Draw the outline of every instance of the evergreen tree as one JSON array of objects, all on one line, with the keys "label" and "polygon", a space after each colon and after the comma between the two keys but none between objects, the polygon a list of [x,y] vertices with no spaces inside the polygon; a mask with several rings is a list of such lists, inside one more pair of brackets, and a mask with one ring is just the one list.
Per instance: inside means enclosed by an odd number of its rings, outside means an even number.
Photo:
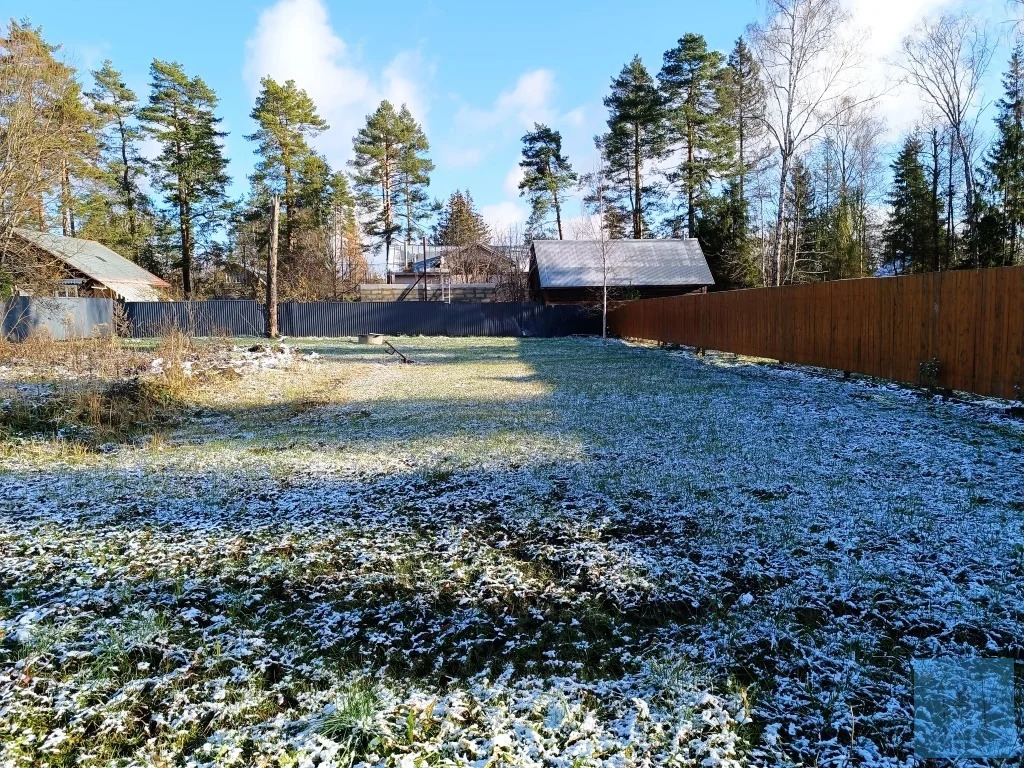
[{"label": "evergreen tree", "polygon": [[743,39],[739,37],[729,57],[726,76],[729,95],[725,101],[730,107],[727,117],[735,143],[733,168],[730,176],[733,192],[730,197],[733,215],[729,219],[735,230],[728,239],[733,250],[727,257],[733,262],[732,275],[743,275],[741,285],[756,285],[763,279],[755,258],[753,239],[750,235],[751,221],[748,178],[764,167],[770,153],[770,148],[765,140],[766,93],[756,58]]},{"label": "evergreen tree", "polygon": [[319,116],[312,98],[292,80],[287,80],[283,85],[268,77],[261,79],[261,89],[250,117],[258,123],[258,130],[245,138],[257,142],[261,158],[253,178],[281,196],[284,252],[282,262],[287,262],[295,248],[296,201],[299,193],[296,187],[296,178],[311,152],[308,141],[330,126]]},{"label": "evergreen tree", "polygon": [[403,230],[398,220],[397,206],[401,196],[401,173],[400,166],[404,133],[398,114],[390,102],[383,101],[374,113],[367,116],[366,125],[359,130],[353,141],[354,158],[349,162],[353,169],[353,184],[357,199],[368,216],[363,226],[366,234],[385,247],[386,263],[390,263],[390,249],[395,236]]},{"label": "evergreen tree", "polygon": [[[996,259],[994,263],[1012,265],[1018,262],[1021,250],[1019,242],[1021,229],[1024,225],[1024,64],[1022,46],[1019,40],[1012,53],[1008,69],[1003,78],[1004,96],[997,104],[998,114],[996,118],[997,136],[986,163],[992,182],[991,187],[999,201],[1003,219],[1007,230],[1008,240],[1005,257]],[[991,220],[984,225],[985,233],[991,236],[993,229]]]},{"label": "evergreen tree", "polygon": [[72,78],[57,104],[61,123],[72,127],[69,138],[62,147],[59,207],[61,214],[62,234],[67,237],[75,237],[77,233],[76,214],[78,206],[78,188],[81,183],[96,181],[101,175],[98,166],[99,149],[97,139],[98,122],[94,113],[87,109],[80,84]]},{"label": "evergreen tree", "polygon": [[226,173],[227,162],[222,151],[223,132],[219,130],[220,119],[213,114],[218,102],[216,95],[201,78],[188,78],[180,64],[154,60],[151,66],[151,91],[148,105],[139,113],[146,132],[162,147],[154,163],[155,186],[161,190],[175,225],[174,245],[179,254],[183,293],[190,299],[194,291],[193,268],[198,246],[208,241],[225,219],[228,207],[225,192],[229,179]]},{"label": "evergreen tree", "polygon": [[138,185],[145,171],[145,163],[138,149],[142,133],[138,120],[138,100],[136,94],[125,84],[119,71],[107,60],[93,75],[95,87],[87,94],[99,123],[99,142],[102,183],[84,202],[85,213],[81,232],[82,236],[104,243],[124,256],[153,269],[150,238],[153,230],[149,200]]},{"label": "evergreen tree", "polygon": [[437,223],[434,229],[434,243],[450,247],[444,258],[452,273],[467,281],[474,282],[483,267],[477,260],[479,250],[469,246],[486,243],[490,236],[489,230],[481,215],[476,209],[474,202],[468,190],[464,192],[456,190],[450,197],[442,209]]},{"label": "evergreen tree", "polygon": [[663,158],[666,148],[665,111],[661,95],[639,56],[635,56],[612,82],[611,92],[603,101],[609,111],[608,132],[598,140],[598,145],[607,165],[609,205],[628,210],[631,222],[631,234],[634,239],[643,238],[648,231],[647,219],[661,192],[657,185],[643,178],[644,164]]},{"label": "evergreen tree", "polygon": [[699,239],[713,275],[716,289],[727,289],[740,288],[756,284],[759,277],[752,262],[739,259],[737,255],[743,253],[749,238],[747,230],[747,204],[740,195],[738,183],[734,180],[727,183],[720,194],[708,196],[702,205],[697,221],[696,235]]},{"label": "evergreen tree", "polygon": [[[733,161],[733,131],[727,117],[732,110],[731,95],[724,58],[719,52],[709,51],[702,35],[686,34],[675,47],[664,54],[664,63],[658,77],[664,100],[668,122],[668,136],[670,147],[681,154],[681,161],[668,175],[669,182],[679,188],[685,209],[685,225],[688,236],[695,236],[698,210],[713,182],[731,168]],[[672,230],[682,229],[677,223]]]},{"label": "evergreen tree", "polygon": [[525,173],[519,185],[520,196],[528,196],[531,212],[527,229],[529,237],[542,237],[546,232],[546,223],[550,212],[554,213],[558,240],[564,239],[562,216],[562,206],[567,192],[578,183],[578,177],[562,152],[562,137],[560,133],[541,123],[534,123],[534,129],[523,136],[522,160],[519,164]]},{"label": "evergreen tree", "polygon": [[805,158],[798,156],[793,160],[789,183],[786,192],[786,215],[784,219],[783,235],[785,247],[793,256],[789,264],[790,273],[784,276],[786,283],[794,282],[799,278],[803,280],[821,278],[817,266],[820,262],[823,234],[813,173]]},{"label": "evergreen tree", "polygon": [[893,180],[888,202],[891,210],[883,232],[884,260],[897,274],[927,271],[930,265],[930,247],[941,224],[934,218],[931,194],[924,167],[921,161],[922,143],[915,135],[906,138],[896,159],[892,165]]},{"label": "evergreen tree", "polygon": [[75,104],[81,93],[74,69],[59,58],[59,46],[49,45],[39,29],[13,20],[0,33],[0,297],[9,295],[17,287],[43,296],[54,290],[49,270],[39,270],[33,254],[25,252],[12,237],[15,227],[33,227],[48,230],[47,204],[56,197],[60,203],[65,181],[70,179],[69,164],[76,156],[69,151],[81,145],[83,125],[80,115],[69,115],[70,110],[78,112],[80,105]]},{"label": "evergreen tree", "polygon": [[434,242],[439,245],[463,247],[486,242],[489,237],[489,230],[481,214],[477,211],[471,195],[468,190],[464,192],[456,190],[450,197],[441,211],[438,222],[434,230]]},{"label": "evergreen tree", "polygon": [[399,134],[398,171],[399,192],[401,196],[400,208],[404,221],[403,229],[406,243],[410,244],[424,233],[420,223],[437,212],[427,192],[434,164],[426,155],[430,148],[429,143],[421,127],[414,118],[407,106],[403,104],[397,118]]}]

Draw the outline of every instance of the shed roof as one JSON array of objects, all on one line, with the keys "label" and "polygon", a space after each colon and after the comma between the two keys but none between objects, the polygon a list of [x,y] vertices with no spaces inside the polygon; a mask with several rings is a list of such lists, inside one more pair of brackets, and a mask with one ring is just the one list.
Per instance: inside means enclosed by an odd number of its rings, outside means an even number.
[{"label": "shed roof", "polygon": [[[533,246],[541,288],[597,287],[604,284],[602,262],[608,263],[608,286],[702,286],[715,284],[711,272],[698,241],[693,239],[639,240],[575,241],[535,240]],[[606,255],[602,259],[602,244]]]},{"label": "shed roof", "polygon": [[90,240],[68,237],[18,228],[14,231],[19,237],[58,258],[74,269],[110,289],[126,300],[135,300],[135,295],[156,296],[155,288],[170,288],[168,283],[100,243]]}]

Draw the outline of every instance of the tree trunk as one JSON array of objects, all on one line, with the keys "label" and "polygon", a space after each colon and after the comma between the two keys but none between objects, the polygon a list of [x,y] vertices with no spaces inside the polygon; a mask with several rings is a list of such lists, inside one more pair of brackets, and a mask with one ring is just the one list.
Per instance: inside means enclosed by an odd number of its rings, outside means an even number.
[{"label": "tree trunk", "polygon": [[694,237],[695,225],[695,200],[693,164],[694,160],[694,156],[693,143],[694,139],[692,126],[688,126],[688,137],[687,158],[688,162],[687,171],[687,236],[691,238]]},{"label": "tree trunk", "polygon": [[935,272],[941,271],[941,258],[938,237],[939,215],[940,149],[937,129],[933,128],[932,133],[932,219],[929,225],[932,268]]},{"label": "tree trunk", "polygon": [[640,155],[639,126],[634,123],[634,167],[635,201],[633,215],[633,233],[634,239],[642,239],[643,234],[642,223],[641,167],[642,162]]},{"label": "tree trunk", "polygon": [[271,214],[266,284],[266,329],[268,337],[275,338],[279,337],[278,322],[277,280],[278,240],[280,201],[278,197],[274,196],[271,203]]},{"label": "tree trunk", "polygon": [[179,227],[182,249],[182,285],[185,299],[190,300],[192,296],[191,264],[192,260],[191,225],[187,204],[183,199],[179,204]]},{"label": "tree trunk", "polygon": [[285,192],[284,196],[285,216],[285,253],[287,257],[291,257],[294,247],[293,218],[294,212],[294,190],[293,171],[291,165],[291,160],[287,151],[283,151],[283,158],[285,181]]},{"label": "tree trunk", "polygon": [[552,191],[553,201],[556,217],[558,236],[558,240],[563,240],[563,229],[560,202],[558,198],[557,189]]},{"label": "tree trunk", "polygon": [[951,267],[953,263],[954,243],[954,236],[955,232],[954,227],[954,198],[953,171],[955,162],[954,155],[954,137],[951,132],[950,137],[948,173],[947,200],[947,267]]},{"label": "tree trunk", "polygon": [[980,267],[976,244],[975,231],[975,201],[973,172],[965,139],[959,127],[957,127],[956,134],[957,143],[961,153],[965,184],[965,201],[969,247],[976,267]]},{"label": "tree trunk", "polygon": [[780,172],[779,195],[778,206],[775,229],[774,262],[771,266],[772,270],[770,285],[781,286],[784,243],[783,242],[783,228],[785,212],[785,195],[790,163],[790,157],[784,153],[782,160],[782,164]]},{"label": "tree trunk", "polygon": [[61,206],[62,232],[65,237],[75,237],[75,229],[73,205],[74,205],[70,177],[69,163],[66,157],[62,159],[61,178]]}]

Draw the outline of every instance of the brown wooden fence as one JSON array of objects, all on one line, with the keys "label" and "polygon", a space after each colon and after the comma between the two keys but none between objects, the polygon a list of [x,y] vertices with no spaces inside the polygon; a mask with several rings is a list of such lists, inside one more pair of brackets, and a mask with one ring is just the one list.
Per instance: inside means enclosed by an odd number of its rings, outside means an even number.
[{"label": "brown wooden fence", "polygon": [[620,306],[610,314],[610,332],[623,337],[661,341],[871,375],[914,384],[929,383],[930,369],[921,365],[938,360],[938,386],[1004,398],[1024,399],[1024,266],[883,278],[875,278],[640,300]]}]

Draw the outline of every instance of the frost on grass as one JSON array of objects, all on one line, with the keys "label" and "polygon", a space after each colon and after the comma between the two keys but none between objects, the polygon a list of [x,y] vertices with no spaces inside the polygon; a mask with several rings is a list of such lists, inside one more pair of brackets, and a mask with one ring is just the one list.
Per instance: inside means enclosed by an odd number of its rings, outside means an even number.
[{"label": "frost on grass", "polygon": [[398,343],[417,363],[403,367],[344,340],[298,342],[317,362],[297,369],[266,369],[195,393],[178,429],[155,444],[96,456],[6,452],[0,472],[0,765],[563,766],[906,765],[912,761],[910,657],[1020,655],[1024,604],[1024,428],[990,408],[936,402],[896,388],[585,340],[415,339]]}]

